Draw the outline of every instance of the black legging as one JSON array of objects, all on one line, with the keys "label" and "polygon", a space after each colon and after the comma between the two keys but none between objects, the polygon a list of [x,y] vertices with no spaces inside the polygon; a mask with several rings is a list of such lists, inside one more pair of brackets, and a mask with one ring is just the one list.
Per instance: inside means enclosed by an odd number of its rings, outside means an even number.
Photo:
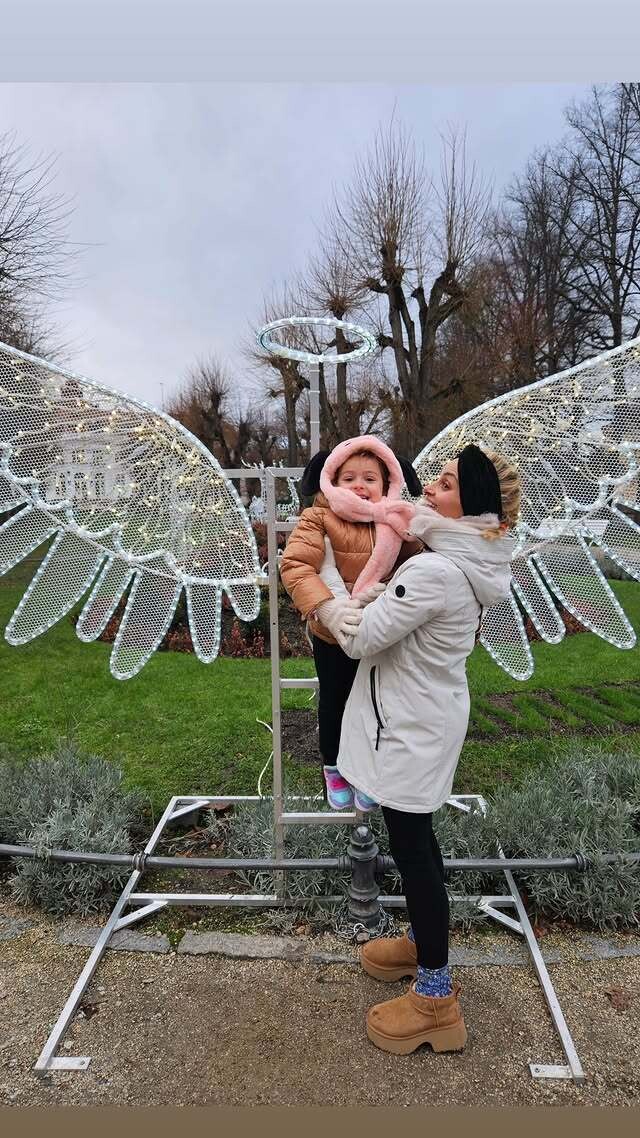
[{"label": "black legging", "polygon": [[390,850],[401,876],[409,916],[416,944],[418,964],[431,969],[440,968],[448,964],[449,916],[449,903],[444,881],[444,872],[442,855],[432,827],[432,814],[410,813],[383,806],[383,813],[389,836]]},{"label": "black legging", "polygon": [[339,750],[341,725],[345,706],[358,668],[359,661],[350,659],[337,644],[333,645],[313,635],[313,652],[319,685],[318,714],[319,736],[319,748],[323,761],[327,765],[335,765]]}]

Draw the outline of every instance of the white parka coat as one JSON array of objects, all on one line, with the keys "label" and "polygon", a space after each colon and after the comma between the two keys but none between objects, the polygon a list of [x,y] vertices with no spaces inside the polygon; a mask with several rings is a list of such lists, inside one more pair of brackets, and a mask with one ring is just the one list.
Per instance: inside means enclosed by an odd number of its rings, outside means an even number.
[{"label": "white parka coat", "polygon": [[482,609],[509,596],[512,541],[507,535],[492,541],[482,537],[482,529],[497,521],[494,515],[457,519],[443,518],[422,506],[410,527],[430,548],[412,557],[397,570],[383,594],[365,608],[356,636],[346,638],[345,653],[361,661],[343,716],[337,765],[344,778],[378,802],[405,812],[430,813],[442,806],[451,793],[455,771],[467,731],[470,707],[465,662],[473,647]]}]

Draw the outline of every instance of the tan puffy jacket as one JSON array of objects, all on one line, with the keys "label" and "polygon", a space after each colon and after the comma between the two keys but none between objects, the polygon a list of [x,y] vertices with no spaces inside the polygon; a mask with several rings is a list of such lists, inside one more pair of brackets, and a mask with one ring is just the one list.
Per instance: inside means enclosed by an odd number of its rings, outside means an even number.
[{"label": "tan puffy jacket", "polygon": [[[328,536],[334,551],[336,566],[349,591],[370,557],[375,543],[375,523],[351,522],[341,519],[329,509],[327,500],[322,493],[317,493],[313,506],[303,511],[295,528],[290,536],[280,562],[281,579],[296,608],[306,618],[325,600],[332,598],[333,594],[318,575],[325,557],[324,537]],[[329,643],[337,643],[330,632],[318,621],[309,618],[309,632]],[[413,549],[403,547],[397,563],[402,562]]]},{"label": "tan puffy jacket", "polygon": [[[349,591],[370,557],[375,544],[375,524],[351,522],[341,519],[329,509],[327,500],[322,493],[317,493],[313,506],[303,511],[295,528],[290,536],[280,562],[281,579],[296,608],[306,618],[325,600],[332,598],[333,594],[318,575],[325,557],[324,537],[328,536],[334,551],[336,566]],[[330,632],[320,622],[309,618],[309,632],[329,643],[337,643]]]}]

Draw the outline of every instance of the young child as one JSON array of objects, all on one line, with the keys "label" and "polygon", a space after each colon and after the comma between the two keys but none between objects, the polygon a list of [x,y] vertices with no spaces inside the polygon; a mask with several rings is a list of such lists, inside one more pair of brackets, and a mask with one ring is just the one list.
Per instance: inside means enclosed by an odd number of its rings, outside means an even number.
[{"label": "young child", "polygon": [[[342,441],[331,453],[319,452],[306,467],[301,484],[302,496],[315,495],[313,506],[303,511],[279,562],[282,580],[297,609],[308,620],[319,687],[318,712],[319,744],[329,805],[337,810],[355,807],[364,812],[378,805],[339,775],[336,763],[339,748],[342,717],[359,662],[346,656],[337,640],[362,618],[358,599],[393,572],[401,558],[402,539],[390,523],[405,530],[414,510],[410,503],[399,498],[406,479],[410,494],[419,495],[422,490],[412,465],[404,459],[401,463],[389,448],[373,435]],[[352,598],[336,598],[319,575],[325,556],[325,537],[329,538],[339,573]]]}]

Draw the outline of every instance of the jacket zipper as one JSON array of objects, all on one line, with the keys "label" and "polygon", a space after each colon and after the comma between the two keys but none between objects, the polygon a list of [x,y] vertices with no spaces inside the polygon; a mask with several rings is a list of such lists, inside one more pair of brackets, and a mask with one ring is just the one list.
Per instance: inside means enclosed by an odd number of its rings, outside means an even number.
[{"label": "jacket zipper", "polygon": [[377,724],[377,728],[375,749],[378,750],[380,738],[380,734],[385,725],[381,717],[376,697],[375,684],[376,665],[370,669],[370,685],[371,697]]}]

